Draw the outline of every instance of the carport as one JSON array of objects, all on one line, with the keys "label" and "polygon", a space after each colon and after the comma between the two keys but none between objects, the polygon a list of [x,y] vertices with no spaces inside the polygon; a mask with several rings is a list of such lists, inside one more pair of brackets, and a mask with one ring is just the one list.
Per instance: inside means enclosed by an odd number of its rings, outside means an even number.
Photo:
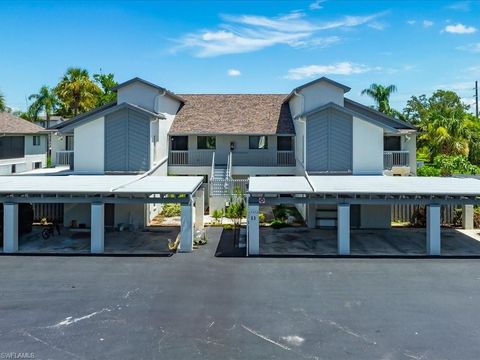
[{"label": "carport", "polygon": [[[203,227],[203,191],[201,187],[203,178],[194,176],[184,177],[162,176],[96,175],[72,175],[68,176],[0,176],[0,200],[4,208],[3,249],[5,253],[18,253],[18,205],[22,203],[46,203],[89,204],[91,208],[90,249],[91,253],[104,253],[105,226],[105,204],[152,204],[177,203],[181,205],[181,222],[179,251],[188,252],[193,250],[194,218],[196,227]],[[194,215],[194,203],[198,204]]]},{"label": "carport", "polygon": [[260,242],[259,219],[259,205],[297,204],[316,205],[335,205],[337,210],[337,255],[350,255],[350,212],[352,205],[376,205],[413,204],[426,206],[426,249],[427,255],[437,256],[441,254],[441,233],[440,206],[448,204],[463,205],[463,220],[464,228],[473,228],[473,205],[480,203],[480,180],[468,178],[436,177],[404,177],[382,176],[318,176],[308,176],[254,177],[250,179],[248,198],[248,255],[258,255]]}]

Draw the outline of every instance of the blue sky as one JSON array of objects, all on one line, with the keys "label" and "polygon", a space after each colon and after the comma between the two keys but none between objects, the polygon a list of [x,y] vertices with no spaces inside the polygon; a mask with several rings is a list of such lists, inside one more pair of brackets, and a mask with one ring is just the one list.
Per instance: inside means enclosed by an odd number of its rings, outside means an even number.
[{"label": "blue sky", "polygon": [[0,88],[9,106],[22,109],[26,108],[26,97],[35,92],[44,84],[54,86],[68,66],[81,66],[92,72],[113,72],[119,82],[138,76],[179,93],[287,93],[295,87],[323,75],[350,86],[349,97],[371,105],[370,99],[359,95],[372,82],[397,85],[399,92],[392,97],[392,105],[400,110],[411,95],[430,94],[439,87],[456,90],[467,102],[472,103],[474,80],[480,80],[480,1],[474,1],[248,1],[192,1],[99,2],[24,1],[0,2],[0,33],[2,44],[0,55]]}]

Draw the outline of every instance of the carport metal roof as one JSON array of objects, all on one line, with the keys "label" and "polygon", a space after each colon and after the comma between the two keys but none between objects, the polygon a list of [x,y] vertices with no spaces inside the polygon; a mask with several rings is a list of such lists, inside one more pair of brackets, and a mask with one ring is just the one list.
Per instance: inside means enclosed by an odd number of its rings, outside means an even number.
[{"label": "carport metal roof", "polygon": [[195,176],[184,177],[166,176],[157,176],[107,175],[80,175],[58,176],[8,176],[0,176],[0,202],[68,202],[72,203],[81,202],[92,202],[97,201],[113,203],[133,203],[188,202],[188,198],[166,196],[169,195],[193,195],[203,182],[203,178]]},{"label": "carport metal roof", "polygon": [[[304,203],[338,203],[343,202],[355,204],[380,203],[442,203],[458,204],[463,203],[480,203],[480,181],[472,178],[436,177],[405,177],[383,176],[320,176],[294,177],[283,176],[279,177],[250,177],[249,194],[254,197],[267,196],[269,203],[293,202]],[[272,196],[287,193],[294,195],[306,195],[302,198],[296,197],[289,200],[284,199],[271,200]]]}]

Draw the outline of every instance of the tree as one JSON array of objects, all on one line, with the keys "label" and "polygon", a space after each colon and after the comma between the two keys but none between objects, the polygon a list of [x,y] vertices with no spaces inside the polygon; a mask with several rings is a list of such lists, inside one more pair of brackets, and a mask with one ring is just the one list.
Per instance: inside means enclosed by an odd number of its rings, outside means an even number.
[{"label": "tree", "polygon": [[66,72],[61,80],[55,88],[55,92],[62,103],[60,108],[62,115],[66,116],[71,115],[75,116],[80,113],[88,111],[94,108],[97,103],[97,98],[101,93],[101,89],[91,80],[87,70],[80,68],[69,68]]},{"label": "tree", "polygon": [[116,92],[110,90],[119,84],[114,80],[114,74],[110,73],[108,74],[94,74],[93,77],[95,82],[99,85],[101,89],[101,93],[97,96],[97,102],[96,106],[101,106],[116,100]]},{"label": "tree", "polygon": [[394,110],[390,106],[389,101],[390,95],[398,90],[395,85],[384,86],[374,83],[369,86],[369,88],[365,89],[360,93],[363,95],[367,95],[371,97],[374,101],[376,105],[377,110],[383,113],[391,116],[396,115]]},{"label": "tree", "polygon": [[26,120],[29,121],[34,121],[34,116],[31,112],[30,109],[28,109],[25,112],[20,110],[14,111],[13,114],[14,115],[21,118]]},{"label": "tree", "polygon": [[58,101],[57,97],[53,90],[48,87],[47,85],[42,86],[37,94],[33,94],[28,97],[29,100],[34,100],[34,102],[30,105],[28,113],[33,115],[33,120],[36,121],[40,112],[43,112],[45,115],[47,123],[47,129],[50,124],[50,118],[57,109]]},{"label": "tree", "polygon": [[1,92],[0,95],[0,112],[6,111],[6,107],[5,98],[3,94]]},{"label": "tree", "polygon": [[[431,162],[438,154],[469,156],[471,146],[478,148],[478,145],[472,143],[472,139],[476,136],[475,133],[478,129],[478,123],[469,120],[467,111],[469,106],[464,105],[458,95],[454,91],[437,90],[432,96],[428,98],[424,95],[417,97],[413,96],[407,103],[404,113],[407,120],[418,127],[420,131],[418,138],[418,148],[424,148],[429,156]],[[480,154],[477,150],[476,154]]]},{"label": "tree", "polygon": [[236,187],[234,190],[234,194],[230,196],[229,206],[225,209],[225,216],[233,221],[234,246],[238,241],[239,237],[240,228],[242,219],[246,216],[246,208],[244,196],[244,193],[240,187]]}]

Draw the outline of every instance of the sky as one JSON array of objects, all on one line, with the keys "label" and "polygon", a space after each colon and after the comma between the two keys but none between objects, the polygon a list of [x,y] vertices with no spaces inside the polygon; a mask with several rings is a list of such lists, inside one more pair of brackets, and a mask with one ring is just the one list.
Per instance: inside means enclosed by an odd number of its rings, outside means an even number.
[{"label": "sky", "polygon": [[117,81],[122,82],[137,76],[178,93],[288,93],[294,88],[321,76],[325,76],[353,88],[346,96],[370,106],[372,101],[360,92],[373,83],[397,86],[398,92],[391,97],[391,105],[401,111],[412,95],[431,94],[437,89],[450,89],[458,92],[466,103],[473,104],[474,80],[480,80],[480,1],[344,1],[340,0],[282,1],[190,1],[0,1],[0,90],[11,108],[24,110],[28,104],[28,96],[44,85],[54,86],[68,67],[84,67],[91,73],[114,73]]}]

